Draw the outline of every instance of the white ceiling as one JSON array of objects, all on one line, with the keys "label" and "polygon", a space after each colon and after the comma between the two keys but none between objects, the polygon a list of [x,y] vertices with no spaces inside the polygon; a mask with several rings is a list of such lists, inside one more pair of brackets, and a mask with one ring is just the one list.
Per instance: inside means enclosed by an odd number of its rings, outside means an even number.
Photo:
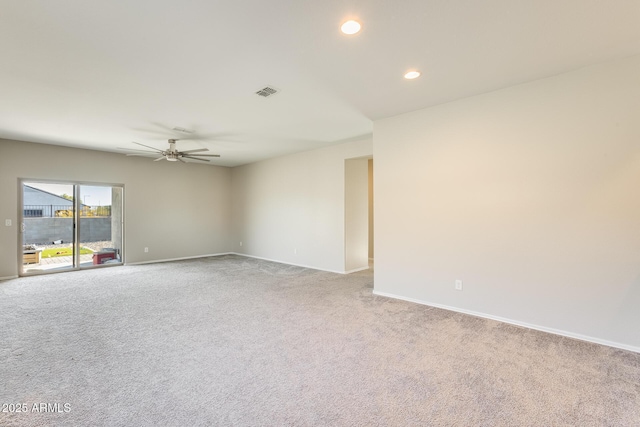
[{"label": "white ceiling", "polygon": [[[165,149],[167,137],[184,136],[170,130],[175,126],[193,130],[198,139],[178,142],[178,149],[207,148],[222,155],[211,164],[234,166],[369,135],[374,120],[545,77],[600,62],[640,53],[640,0],[345,0],[143,0],[127,1],[48,0],[4,1],[0,8],[0,137],[4,138],[120,152],[117,147],[136,148],[133,141]],[[348,18],[359,18],[364,29],[354,37],[341,34],[338,26]],[[269,84],[282,91],[266,99],[253,93]],[[421,78],[409,82],[401,77],[411,67],[423,71]]]}]

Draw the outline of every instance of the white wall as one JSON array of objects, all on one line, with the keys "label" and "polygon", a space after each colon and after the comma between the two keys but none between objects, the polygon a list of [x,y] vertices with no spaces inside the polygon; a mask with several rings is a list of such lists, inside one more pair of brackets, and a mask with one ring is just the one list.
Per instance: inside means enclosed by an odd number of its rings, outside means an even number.
[{"label": "white wall", "polygon": [[371,155],[372,145],[370,138],[291,155],[233,168],[232,175],[233,208],[232,212],[234,236],[233,251],[248,255],[282,262],[345,273],[345,159]]},{"label": "white wall", "polygon": [[[33,143],[4,140],[0,140],[0,194],[2,199],[0,207],[0,278],[18,275],[18,187],[18,178],[80,181],[113,184],[125,184],[125,261],[129,263],[197,256],[228,252],[231,196],[230,189],[231,169],[205,165],[161,162],[153,162],[152,159]],[[12,227],[5,226],[5,219],[12,219]],[[149,252],[144,254],[143,247],[149,247]]]},{"label": "white wall", "polygon": [[[471,98],[378,121],[374,125],[376,251],[375,292],[491,316],[640,351],[640,57],[636,56]],[[454,280],[464,280],[464,291],[454,291]]]},{"label": "white wall", "polygon": [[368,268],[369,236],[368,188],[368,159],[352,159],[345,161],[345,271],[351,272]]}]

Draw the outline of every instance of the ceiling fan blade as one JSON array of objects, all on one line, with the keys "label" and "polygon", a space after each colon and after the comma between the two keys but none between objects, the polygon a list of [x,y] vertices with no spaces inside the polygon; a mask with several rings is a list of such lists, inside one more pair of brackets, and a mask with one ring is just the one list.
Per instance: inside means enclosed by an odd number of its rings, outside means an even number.
[{"label": "ceiling fan blade", "polygon": [[149,148],[158,152],[162,152],[162,150],[143,144],[133,141],[133,143],[144,147]]},{"label": "ceiling fan blade", "polygon": [[210,160],[206,159],[204,159],[196,157],[186,156],[184,156],[182,157],[191,160],[195,160],[207,162],[210,162]]},{"label": "ceiling fan blade", "polygon": [[163,156],[161,157],[160,157],[154,160],[155,161],[165,160],[164,159],[166,158]]},{"label": "ceiling fan blade", "polygon": [[130,151],[145,152],[150,152],[147,150],[142,150],[129,148],[121,147],[116,147],[117,149],[122,150]]},{"label": "ceiling fan blade", "polygon": [[133,156],[146,157],[155,156],[156,154],[157,153],[148,152],[148,154],[138,154],[136,153],[126,154],[126,156]]},{"label": "ceiling fan blade", "polygon": [[[197,156],[206,157],[220,157],[220,155],[218,154],[197,154]],[[190,155],[186,155],[185,157],[190,157]],[[184,151],[183,153],[185,153]]]},{"label": "ceiling fan blade", "polygon": [[177,160],[183,163],[188,163],[186,162],[179,157],[178,156]]},{"label": "ceiling fan blade", "polygon": [[203,148],[202,149],[198,149],[182,151],[180,152],[184,154],[190,153],[194,153],[198,152],[209,151],[207,148]]},{"label": "ceiling fan blade", "polygon": [[180,126],[177,126],[171,127],[167,125],[157,122],[151,122],[150,124],[164,131],[169,132],[176,132],[185,134],[189,134],[193,133],[193,131]]}]

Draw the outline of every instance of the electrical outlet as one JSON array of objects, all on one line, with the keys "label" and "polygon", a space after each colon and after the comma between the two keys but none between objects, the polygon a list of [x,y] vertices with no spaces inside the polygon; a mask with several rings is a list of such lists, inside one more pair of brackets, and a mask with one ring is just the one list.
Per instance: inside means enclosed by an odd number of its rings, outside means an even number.
[{"label": "electrical outlet", "polygon": [[240,248],[241,247],[243,246],[243,242],[241,240],[239,243]]},{"label": "electrical outlet", "polygon": [[462,291],[463,289],[463,281],[458,279],[459,280],[455,280],[455,289],[459,291]]},{"label": "electrical outlet", "polygon": [[294,254],[297,255],[297,248],[294,248]]},{"label": "electrical outlet", "polygon": [[5,226],[11,226],[12,224],[12,220],[10,219],[6,219],[5,222]]},{"label": "electrical outlet", "polygon": [[148,253],[149,252],[149,248],[147,247],[145,247],[144,250],[145,253]]}]

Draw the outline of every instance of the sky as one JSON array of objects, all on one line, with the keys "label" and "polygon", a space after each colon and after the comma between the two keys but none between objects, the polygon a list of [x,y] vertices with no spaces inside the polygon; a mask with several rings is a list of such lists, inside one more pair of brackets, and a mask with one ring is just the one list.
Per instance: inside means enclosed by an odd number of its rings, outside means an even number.
[{"label": "sky", "polygon": [[[91,206],[107,206],[111,205],[111,186],[98,186],[80,185],[80,193],[83,204]],[[71,196],[73,193],[73,185],[69,184],[57,184],[33,182],[24,182],[24,184],[36,188],[58,195],[66,194]]]}]

